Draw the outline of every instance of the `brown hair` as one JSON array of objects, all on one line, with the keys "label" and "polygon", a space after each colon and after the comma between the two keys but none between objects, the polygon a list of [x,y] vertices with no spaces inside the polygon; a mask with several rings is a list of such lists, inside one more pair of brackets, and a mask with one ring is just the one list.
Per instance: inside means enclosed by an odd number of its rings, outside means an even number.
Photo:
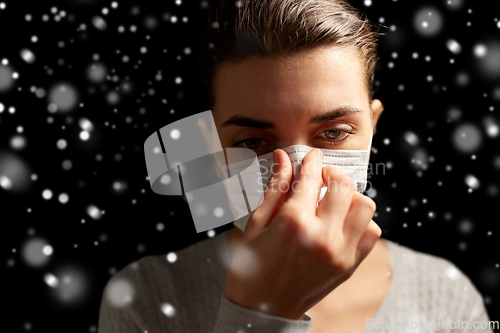
[{"label": "brown hair", "polygon": [[379,32],[379,27],[373,24],[346,0],[220,0],[219,5],[214,8],[210,7],[208,17],[202,37],[202,41],[198,56],[198,75],[200,79],[200,93],[205,109],[212,109],[215,103],[214,78],[217,68],[224,62],[237,62],[249,57],[257,55],[275,59],[283,59],[303,51],[307,51],[334,44],[357,47],[367,89],[371,102],[374,92],[373,85],[376,65],[379,58],[376,51],[378,38],[385,34]]}]

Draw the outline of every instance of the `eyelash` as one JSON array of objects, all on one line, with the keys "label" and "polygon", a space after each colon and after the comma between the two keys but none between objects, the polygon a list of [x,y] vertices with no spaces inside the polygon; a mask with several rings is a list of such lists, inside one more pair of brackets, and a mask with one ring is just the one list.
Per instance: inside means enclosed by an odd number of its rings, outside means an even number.
[{"label": "eyelash", "polygon": [[347,135],[343,138],[339,140],[331,139],[324,140],[324,142],[326,142],[328,144],[336,145],[342,142],[348,138],[351,134],[354,134],[354,132],[348,129],[342,128],[330,128],[332,129],[327,129],[321,132],[322,133],[326,132],[324,131],[334,130],[338,130],[345,133],[350,134],[348,135]]},{"label": "eyelash", "polygon": [[[238,146],[239,145],[244,142],[252,140],[256,140],[267,141],[260,138],[254,137],[249,137],[251,138],[247,138],[240,140],[232,145],[234,147]],[[254,148],[257,149],[259,148]]]},{"label": "eyelash", "polygon": [[[324,140],[327,144],[334,145],[336,145],[345,140],[352,134],[356,134],[352,131],[344,128],[331,128],[330,129],[326,129],[320,133],[323,133],[329,130],[338,130],[345,133],[347,133],[350,135],[346,135],[343,139],[339,140],[331,139]],[[264,142],[266,142],[267,141],[257,137],[250,137],[237,141],[239,142],[235,142],[232,146],[235,147],[239,145],[244,142],[252,140],[260,140]],[[260,147],[259,145],[259,147],[254,149],[259,149]]]}]

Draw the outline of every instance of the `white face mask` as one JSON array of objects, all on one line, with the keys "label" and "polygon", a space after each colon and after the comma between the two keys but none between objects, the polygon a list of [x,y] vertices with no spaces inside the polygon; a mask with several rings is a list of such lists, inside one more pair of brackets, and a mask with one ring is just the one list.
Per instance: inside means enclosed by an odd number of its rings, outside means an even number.
[{"label": "white face mask", "polygon": [[[355,190],[362,193],[366,190],[368,165],[372,141],[373,130],[370,136],[370,141],[367,150],[347,150],[325,149],[320,149],[323,153],[323,166],[329,165],[333,165],[339,168],[346,174],[351,177],[354,182]],[[288,154],[292,163],[293,177],[292,181],[297,181],[302,166],[302,162],[307,153],[315,147],[300,145],[292,145],[282,149]],[[266,154],[258,156],[262,177],[262,184],[266,184],[272,174],[271,169],[273,162],[273,153],[271,152]],[[244,231],[251,213],[233,222],[235,226]],[[327,186],[322,186],[318,202],[323,198],[327,190]]]}]

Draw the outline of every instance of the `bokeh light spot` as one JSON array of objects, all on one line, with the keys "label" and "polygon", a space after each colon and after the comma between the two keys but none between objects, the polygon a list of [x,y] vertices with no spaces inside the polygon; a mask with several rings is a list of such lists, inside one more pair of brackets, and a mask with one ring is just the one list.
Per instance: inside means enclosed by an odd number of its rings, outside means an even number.
[{"label": "bokeh light spot", "polygon": [[460,125],[456,128],[453,134],[452,139],[455,148],[461,152],[466,153],[470,153],[476,151],[480,146],[482,142],[482,136],[480,131],[476,125],[468,123]]}]

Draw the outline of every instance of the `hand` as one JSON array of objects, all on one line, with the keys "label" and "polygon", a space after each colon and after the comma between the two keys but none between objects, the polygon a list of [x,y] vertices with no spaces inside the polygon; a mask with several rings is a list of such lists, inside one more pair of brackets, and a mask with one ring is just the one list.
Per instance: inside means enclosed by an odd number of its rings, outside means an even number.
[{"label": "hand", "polygon": [[[298,181],[291,187],[292,167],[289,157],[283,150],[277,148],[274,152],[274,161],[279,164],[278,169],[270,179],[262,203],[251,215],[238,247],[235,251],[229,271],[226,278],[225,297],[234,303],[247,308],[291,319],[298,319],[344,281],[348,279],[371,250],[381,234],[381,230],[372,219],[376,206],[372,199],[354,191],[354,185],[351,179],[339,169],[333,166],[322,167],[322,152],[315,148],[306,155]],[[322,183],[328,185],[327,193],[321,202],[317,204]]]}]

